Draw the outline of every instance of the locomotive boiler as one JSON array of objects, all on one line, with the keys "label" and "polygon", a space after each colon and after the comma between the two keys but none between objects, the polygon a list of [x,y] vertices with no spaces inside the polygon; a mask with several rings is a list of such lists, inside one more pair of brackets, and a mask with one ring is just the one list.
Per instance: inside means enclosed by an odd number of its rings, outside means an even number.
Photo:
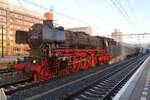
[{"label": "locomotive boiler", "polygon": [[20,70],[26,73],[29,73],[30,77],[34,79],[35,80],[48,80],[54,77],[60,77],[65,76],[70,74],[68,73],[74,73],[79,71],[80,69],[85,70],[89,68],[94,67],[98,64],[108,63],[112,58],[112,56],[109,51],[112,45],[116,45],[116,42],[112,39],[104,37],[97,36],[93,36],[89,35],[84,32],[74,32],[66,30],[65,31],[63,27],[54,27],[53,25],[53,21],[51,20],[45,20],[44,19],[43,24],[35,24],[28,30],[30,31],[25,31],[17,30],[16,33],[16,43],[19,44],[29,44],[30,50],[30,58],[26,63],[22,62],[19,62],[14,65],[15,69],[20,71]]}]

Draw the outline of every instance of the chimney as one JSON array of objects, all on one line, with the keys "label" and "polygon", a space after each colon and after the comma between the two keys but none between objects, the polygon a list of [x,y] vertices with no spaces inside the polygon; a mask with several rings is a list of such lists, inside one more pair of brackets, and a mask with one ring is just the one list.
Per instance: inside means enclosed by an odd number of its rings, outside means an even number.
[{"label": "chimney", "polygon": [[47,20],[53,20],[53,14],[50,12],[46,12],[44,15],[44,16],[46,19]]},{"label": "chimney", "polygon": [[44,14],[45,19],[46,18],[43,22],[43,24],[48,26],[49,28],[53,28],[53,14],[50,12],[48,12]]}]

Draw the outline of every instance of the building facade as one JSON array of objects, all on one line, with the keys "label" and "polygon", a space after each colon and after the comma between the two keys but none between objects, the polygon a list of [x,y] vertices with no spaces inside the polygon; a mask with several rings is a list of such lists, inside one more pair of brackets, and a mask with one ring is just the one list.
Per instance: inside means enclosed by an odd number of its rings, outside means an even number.
[{"label": "building facade", "polygon": [[[3,32],[4,36],[3,34],[4,54],[5,55],[24,55],[28,54],[27,50],[29,49],[28,45],[20,44],[21,45],[15,44],[15,31],[17,30],[21,30],[28,31],[31,25],[33,25],[35,23],[42,23],[43,18],[44,19],[43,15],[37,13],[29,10],[27,9],[23,9],[19,6],[14,5],[10,4],[6,1],[4,0],[0,0],[0,25],[4,25]],[[0,56],[2,53],[2,28],[0,28]]]},{"label": "building facade", "polygon": [[92,35],[92,28],[88,26],[89,27],[78,27],[66,29],[74,32],[84,32],[90,35]]},{"label": "building facade", "polygon": [[122,42],[123,38],[122,36],[122,32],[121,32],[117,29],[116,28],[112,34],[111,35],[111,39],[112,37],[115,41],[119,42]]}]

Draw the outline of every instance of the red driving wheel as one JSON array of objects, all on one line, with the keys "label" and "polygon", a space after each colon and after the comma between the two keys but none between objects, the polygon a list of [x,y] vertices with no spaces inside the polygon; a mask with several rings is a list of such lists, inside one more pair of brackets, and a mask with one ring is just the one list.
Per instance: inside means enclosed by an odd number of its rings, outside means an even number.
[{"label": "red driving wheel", "polygon": [[80,63],[76,63],[72,65],[71,72],[76,73],[74,72],[78,72],[80,67]]},{"label": "red driving wheel", "polygon": [[60,70],[58,74],[59,77],[66,76],[70,73],[69,72],[68,68],[63,68],[65,69]]},{"label": "red driving wheel", "polygon": [[42,68],[41,71],[41,78],[44,80],[48,80],[52,78],[52,73],[50,69],[48,68]]},{"label": "red driving wheel", "polygon": [[88,69],[89,65],[88,66],[88,61],[83,61],[82,63],[82,67],[84,70]]}]

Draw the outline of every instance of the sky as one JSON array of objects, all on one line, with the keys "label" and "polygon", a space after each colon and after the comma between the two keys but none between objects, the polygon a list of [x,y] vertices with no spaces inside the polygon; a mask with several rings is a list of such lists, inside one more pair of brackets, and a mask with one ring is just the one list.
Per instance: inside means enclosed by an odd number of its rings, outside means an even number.
[{"label": "sky", "polygon": [[[149,33],[150,33],[150,22],[149,17],[150,19],[150,14],[148,10],[150,9],[150,0],[27,0],[28,1],[41,5],[47,8],[50,8],[50,6],[54,6],[53,7],[54,12],[58,12],[68,16],[69,18],[65,16],[60,15],[56,13],[54,13],[54,17],[55,23],[57,23],[67,28],[77,27],[88,26],[92,27],[93,35],[97,35],[102,36],[109,35],[115,30],[113,29],[118,29],[125,34]],[[7,0],[11,2],[10,3],[18,5],[35,11],[41,13],[43,13],[47,11],[39,7],[34,6],[25,2],[26,0]],[[131,42],[129,43],[138,42],[150,42],[149,35],[145,35],[147,36],[141,36],[139,40],[136,35],[135,37],[131,36],[125,37],[123,38],[125,42]],[[123,15],[118,11],[114,5],[113,5],[112,1],[116,3],[119,2],[121,6],[118,5],[120,10],[121,8],[123,12],[123,13]],[[124,15],[126,15],[127,16],[129,20],[133,20],[129,22]],[[76,18],[75,19],[71,19],[70,17]]]}]

